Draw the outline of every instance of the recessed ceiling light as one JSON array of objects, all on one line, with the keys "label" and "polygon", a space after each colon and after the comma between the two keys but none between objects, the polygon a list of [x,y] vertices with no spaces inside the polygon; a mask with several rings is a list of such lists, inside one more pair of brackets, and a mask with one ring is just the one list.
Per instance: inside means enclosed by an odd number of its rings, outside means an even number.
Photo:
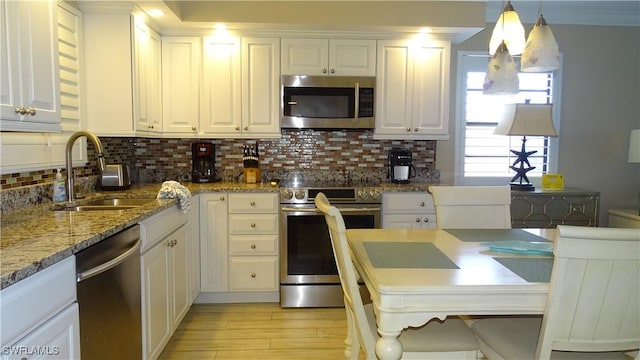
[{"label": "recessed ceiling light", "polygon": [[153,17],[157,17],[164,16],[164,12],[162,10],[158,9],[151,9],[148,11],[148,15]]}]

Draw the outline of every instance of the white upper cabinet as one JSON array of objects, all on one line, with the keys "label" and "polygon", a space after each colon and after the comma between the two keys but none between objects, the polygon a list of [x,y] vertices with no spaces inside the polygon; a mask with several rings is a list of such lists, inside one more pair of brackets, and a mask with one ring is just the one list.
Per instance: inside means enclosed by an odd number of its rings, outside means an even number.
[{"label": "white upper cabinet", "polygon": [[84,85],[84,105],[83,112],[86,118],[86,128],[101,136],[134,136],[133,113],[132,30],[131,5],[119,4],[104,5],[88,1],[78,3],[83,13],[84,61],[85,78]]},{"label": "white upper cabinet", "polygon": [[281,137],[279,122],[280,118],[279,96],[280,92],[280,73],[279,69],[280,49],[280,38],[242,38],[242,68],[241,72],[242,82],[242,133],[248,137],[256,138]]},{"label": "white upper cabinet", "polygon": [[403,40],[380,40],[377,47],[376,127],[374,134],[374,139],[435,140],[448,140],[449,104],[448,100],[449,84],[450,43],[443,41],[433,41],[423,44],[418,44]]},{"label": "white upper cabinet", "polygon": [[199,92],[201,75],[202,39],[197,37],[162,37],[162,80],[163,134],[168,135],[174,134],[181,135],[194,135],[198,133],[200,112],[199,107]]},{"label": "white upper cabinet", "polygon": [[239,134],[242,128],[241,119],[241,108],[240,43],[238,38],[227,38],[223,39],[209,38],[204,38],[203,47],[203,72],[201,98],[200,128],[198,133],[205,133],[209,136],[227,137],[232,134]]},{"label": "white upper cabinet", "polygon": [[376,40],[322,39],[282,39],[282,75],[323,75],[346,76],[375,76],[376,64]]},{"label": "white upper cabinet", "polygon": [[135,118],[134,120],[136,132],[142,135],[149,134],[157,134],[162,133],[161,64],[161,37],[152,29],[139,17],[134,17],[134,57],[133,61],[134,75],[134,110]]},{"label": "white upper cabinet", "polygon": [[0,107],[1,129],[5,130],[42,132],[61,131],[58,56],[57,7],[55,1],[4,1],[0,2],[0,18],[2,22],[0,33],[0,77]]}]

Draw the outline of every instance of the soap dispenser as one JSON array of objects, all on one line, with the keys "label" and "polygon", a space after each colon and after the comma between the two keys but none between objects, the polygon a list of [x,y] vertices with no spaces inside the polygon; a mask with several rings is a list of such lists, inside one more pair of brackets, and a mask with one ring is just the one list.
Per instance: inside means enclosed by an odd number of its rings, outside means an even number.
[{"label": "soap dispenser", "polygon": [[61,173],[61,169],[57,169],[57,174],[56,172],[55,178],[53,182],[53,196],[52,198],[54,202],[63,202],[67,200],[67,196],[66,192],[65,183]]}]

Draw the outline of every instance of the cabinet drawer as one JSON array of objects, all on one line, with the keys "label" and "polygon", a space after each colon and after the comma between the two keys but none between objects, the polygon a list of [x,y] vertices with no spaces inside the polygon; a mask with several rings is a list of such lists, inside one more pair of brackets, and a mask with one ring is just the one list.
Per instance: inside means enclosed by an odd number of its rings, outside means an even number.
[{"label": "cabinet drawer", "polygon": [[0,299],[1,335],[0,339],[2,344],[10,344],[13,338],[34,328],[54,314],[76,301],[76,281],[75,256],[70,257],[21,281],[6,288],[0,292]]},{"label": "cabinet drawer", "polygon": [[229,214],[229,234],[273,234],[277,233],[278,225],[278,214]]},{"label": "cabinet drawer", "polygon": [[264,254],[269,255],[277,255],[278,234],[270,234],[268,235],[240,235],[230,236],[229,249],[229,255],[260,255]]},{"label": "cabinet drawer", "polygon": [[277,266],[278,262],[276,256],[267,256],[263,257],[230,257],[230,282],[232,291],[252,291],[256,290],[265,291],[276,291],[278,286]]},{"label": "cabinet drawer", "polygon": [[434,212],[435,208],[433,203],[433,199],[431,194],[424,192],[408,192],[406,193],[387,193],[383,194],[382,206],[383,213],[390,212],[399,213]]},{"label": "cabinet drawer", "polygon": [[184,224],[186,224],[188,220],[188,216],[181,211],[176,206],[168,209],[145,220],[140,223],[140,235],[142,243],[141,251],[144,252],[156,243]]},{"label": "cabinet drawer", "polygon": [[229,213],[268,213],[270,212],[277,213],[279,209],[278,194],[274,193],[234,193],[229,195]]}]

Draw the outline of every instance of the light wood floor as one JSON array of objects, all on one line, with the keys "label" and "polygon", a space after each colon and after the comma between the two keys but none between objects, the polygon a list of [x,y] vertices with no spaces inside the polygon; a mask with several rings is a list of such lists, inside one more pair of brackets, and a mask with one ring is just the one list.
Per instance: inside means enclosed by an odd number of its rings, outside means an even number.
[{"label": "light wood floor", "polygon": [[[196,359],[219,360],[228,359],[257,360],[264,359],[317,360],[344,359],[344,342],[347,326],[344,308],[283,309],[276,303],[263,304],[194,304],[189,311],[160,356],[160,360],[179,359]],[[359,358],[364,358],[362,351]]]}]

